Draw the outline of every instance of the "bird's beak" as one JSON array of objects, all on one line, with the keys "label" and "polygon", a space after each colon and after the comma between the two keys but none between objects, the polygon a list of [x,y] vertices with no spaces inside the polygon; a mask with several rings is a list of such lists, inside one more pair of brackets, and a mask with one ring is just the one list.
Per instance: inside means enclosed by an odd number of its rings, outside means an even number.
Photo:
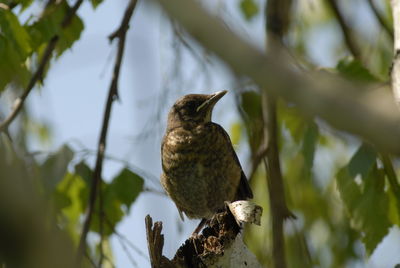
[{"label": "bird's beak", "polygon": [[208,110],[212,109],[212,108],[227,92],[227,90],[222,90],[224,91],[219,91],[212,94],[208,96],[211,96],[205,101],[197,108],[197,112],[201,111],[202,110]]}]

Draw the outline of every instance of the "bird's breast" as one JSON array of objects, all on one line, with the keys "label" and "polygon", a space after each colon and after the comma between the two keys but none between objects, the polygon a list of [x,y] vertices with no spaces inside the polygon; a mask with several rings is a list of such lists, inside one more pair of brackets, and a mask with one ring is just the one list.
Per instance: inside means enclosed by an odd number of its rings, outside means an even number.
[{"label": "bird's breast", "polygon": [[222,207],[224,201],[231,201],[234,197],[240,179],[241,169],[233,157],[230,141],[226,139],[225,133],[219,128],[212,125],[205,125],[190,130],[182,128],[178,128],[168,132],[164,138],[162,148],[162,162],[163,174],[161,180],[164,187],[168,193],[180,209],[190,216],[197,217],[204,217]]}]

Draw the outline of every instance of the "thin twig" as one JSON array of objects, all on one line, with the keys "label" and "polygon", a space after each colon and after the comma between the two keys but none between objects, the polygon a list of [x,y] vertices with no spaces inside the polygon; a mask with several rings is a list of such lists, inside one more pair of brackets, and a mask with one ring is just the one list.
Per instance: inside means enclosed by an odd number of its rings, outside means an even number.
[{"label": "thin twig", "polygon": [[99,253],[100,253],[98,265],[100,267],[102,267],[104,258],[104,251],[103,247],[104,243],[104,224],[103,226],[104,218],[104,208],[102,186],[101,178],[100,177],[100,182],[98,186],[98,190],[99,202],[98,201],[99,207],[99,211],[98,215],[99,221],[99,228],[100,240],[100,244],[99,249],[100,247]]},{"label": "thin twig", "polygon": [[339,8],[337,2],[337,0],[327,0],[327,1],[331,8],[339,24],[342,31],[345,42],[349,50],[354,57],[355,58],[359,60],[361,59],[361,54],[358,45],[357,45],[355,40],[352,35],[352,31],[350,27],[347,24],[344,17]]},{"label": "thin twig", "polygon": [[[9,115],[5,118],[3,122],[0,123],[0,132],[6,131],[8,127],[16,117],[21,110],[26,99],[30,93],[37,82],[42,79],[46,65],[47,65],[51,58],[52,53],[54,50],[59,39],[59,35],[55,35],[49,42],[46,47],[43,56],[40,61],[38,67],[36,71],[31,78],[26,88],[22,94],[14,102],[12,110]],[[61,27],[64,28],[68,26],[71,22],[73,18],[81,4],[82,4],[83,0],[77,0],[73,7],[69,10],[62,22]]]},{"label": "thin twig", "polygon": [[85,256],[93,267],[96,268],[98,267],[94,261],[89,255],[86,251],[85,253]]},{"label": "thin twig", "polygon": [[140,256],[149,261],[148,256],[146,256],[144,252],[143,252],[127,238],[117,231],[105,213],[104,217],[106,222],[108,226],[112,231],[112,233],[116,235],[119,239],[121,244],[124,243],[125,243],[132,249]]},{"label": "thin twig", "polygon": [[124,17],[120,26],[113,36],[119,38],[118,47],[118,51],[113,73],[112,79],[106,103],[103,120],[98,146],[95,168],[93,174],[91,187],[87,214],[83,226],[77,253],[77,266],[80,266],[83,254],[86,244],[86,238],[89,231],[93,213],[94,211],[98,189],[101,182],[102,167],[106,145],[106,141],[112,105],[118,94],[118,81],[125,45],[126,33],[129,27],[129,22],[135,8],[137,0],[131,0],[125,12]]},{"label": "thin twig", "polygon": [[118,237],[119,238],[118,242],[119,241],[121,246],[123,250],[127,256],[133,267],[138,267],[138,265],[131,254],[130,253],[124,242]]},{"label": "thin twig", "polygon": [[367,0],[371,9],[373,12],[377,20],[381,26],[385,31],[387,33],[391,40],[392,42],[394,39],[394,35],[392,27],[389,25],[387,21],[382,15],[379,11],[373,0]]},{"label": "thin twig", "polygon": [[[276,98],[264,90],[262,93],[262,114],[264,126],[264,142],[266,145],[264,163],[267,174],[266,178],[267,180],[270,204],[272,223],[272,240],[273,245],[272,250],[274,268],[286,268],[285,243],[283,228],[284,220],[290,216],[294,217],[287,207],[285,197],[285,193],[283,179],[279,156],[278,141],[279,137],[277,117]],[[266,24],[265,31],[267,35],[267,40],[271,41],[275,40],[283,44],[285,35],[290,25],[290,20],[291,0],[269,0],[265,9],[265,16]]]}]

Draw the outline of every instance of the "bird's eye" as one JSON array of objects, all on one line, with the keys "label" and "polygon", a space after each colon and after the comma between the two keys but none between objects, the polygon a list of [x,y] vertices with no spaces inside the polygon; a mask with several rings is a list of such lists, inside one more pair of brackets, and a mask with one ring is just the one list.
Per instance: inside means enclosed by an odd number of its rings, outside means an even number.
[{"label": "bird's eye", "polygon": [[191,102],[189,102],[187,106],[188,110],[188,112],[192,114],[196,113],[196,110],[198,106],[198,103],[193,101]]}]

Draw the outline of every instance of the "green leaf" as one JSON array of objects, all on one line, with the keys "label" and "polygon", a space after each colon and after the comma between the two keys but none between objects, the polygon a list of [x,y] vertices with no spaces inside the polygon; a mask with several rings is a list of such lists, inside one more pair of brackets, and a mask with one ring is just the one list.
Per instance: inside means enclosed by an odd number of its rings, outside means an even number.
[{"label": "green leaf", "polygon": [[82,161],[77,164],[76,164],[74,168],[76,173],[79,175],[80,175],[87,185],[90,185],[92,180],[93,172],[89,166],[84,162],[86,161]]},{"label": "green leaf", "polygon": [[287,129],[288,129],[292,137],[296,143],[300,143],[304,136],[304,133],[308,124],[307,123],[307,122],[296,107],[292,106],[288,106],[287,104],[282,102],[278,102],[278,115],[279,121],[282,121]]},{"label": "green leaf", "polygon": [[364,143],[359,148],[350,161],[348,167],[351,176],[354,177],[359,174],[363,177],[365,177],[370,171],[374,164],[375,164],[377,155],[375,151],[368,145]]},{"label": "green leaf", "polygon": [[0,92],[9,84],[13,82],[20,86],[25,86],[28,82],[30,77],[30,73],[27,68],[26,61],[27,58],[31,52],[31,45],[30,47],[31,40],[26,30],[19,23],[18,19],[11,11],[0,9],[0,74]]},{"label": "green leaf", "polygon": [[64,145],[54,154],[47,158],[41,167],[41,171],[42,179],[44,187],[46,193],[51,193],[55,189],[57,185],[64,177],[67,171],[67,168],[74,155],[73,151],[66,145]]},{"label": "green leaf", "polygon": [[252,91],[247,91],[241,94],[241,105],[243,109],[249,118],[256,118],[261,117],[262,113],[261,97],[259,93]]},{"label": "green leaf", "polygon": [[388,218],[389,216],[390,222],[391,222],[399,227],[400,227],[400,204],[399,197],[395,196],[393,192],[392,190],[388,191],[389,201]]},{"label": "green leaf", "polygon": [[350,79],[362,82],[379,82],[380,80],[376,77],[358,61],[347,57],[347,58],[340,60],[336,67],[337,70],[343,75],[347,78]]},{"label": "green leaf", "polygon": [[10,41],[15,48],[21,58],[25,60],[31,51],[30,42],[30,38],[25,28],[21,26],[17,17],[10,11],[1,9],[0,16],[0,23],[1,33],[6,39]]},{"label": "green leaf", "polygon": [[32,25],[27,26],[27,29],[32,39],[32,46],[35,51],[42,45],[49,42],[52,38],[60,33],[61,29],[61,25],[63,18],[65,15],[65,8],[61,7],[65,5],[59,5],[55,6],[49,6],[39,20],[35,21]]},{"label": "green leaf", "polygon": [[366,179],[364,187],[363,196],[358,208],[359,212],[357,216],[359,217],[359,222],[354,222],[359,224],[359,228],[365,233],[362,239],[366,247],[367,254],[371,255],[376,247],[388,233],[388,230],[391,225],[388,218],[387,212],[389,207],[388,204],[388,196],[384,190],[384,181],[385,183],[384,171],[379,169],[375,167]]},{"label": "green leaf", "polygon": [[59,33],[60,38],[57,45],[57,56],[60,56],[62,53],[73,45],[75,41],[79,40],[84,27],[83,21],[77,16],[75,15],[72,20],[70,24]]},{"label": "green leaf", "polygon": [[388,232],[390,225],[387,213],[389,208],[388,197],[384,190],[384,172],[378,169],[375,163],[367,175],[366,173],[360,185],[355,182],[355,176],[352,176],[349,170],[349,166],[342,168],[339,172],[336,179],[339,192],[351,219],[352,227],[358,231],[369,255],[372,254],[377,245],[381,242]]},{"label": "green leaf", "polygon": [[99,4],[100,4],[104,1],[102,0],[91,0],[91,3],[93,8],[97,8]]},{"label": "green leaf", "polygon": [[[103,182],[102,186],[103,198],[103,219],[98,214],[94,217],[91,229],[92,230],[100,233],[100,220],[103,221],[103,234],[107,236],[112,234],[116,224],[120,222],[125,214],[123,209],[123,205],[129,211],[130,207],[140,193],[143,189],[143,179],[139,176],[128,169],[124,168],[113,180],[110,184]],[[98,201],[97,206],[97,211],[101,210],[100,206]]]},{"label": "green leaf", "polygon": [[84,212],[86,205],[87,200],[81,200],[82,192],[88,192],[89,187],[82,178],[82,177],[77,174],[73,174],[68,172],[63,179],[57,186],[56,190],[54,194],[54,200],[57,207],[60,211],[63,216],[59,220],[59,224],[67,229],[73,239],[77,242],[79,238],[78,234],[78,230],[80,223],[80,217]]},{"label": "green leaf", "polygon": [[120,174],[115,177],[111,183],[109,189],[121,203],[125,205],[129,211],[131,205],[143,189],[144,180],[138,175],[132,172],[129,169],[125,168],[120,172]]},{"label": "green leaf", "polygon": [[[99,233],[99,235],[102,230],[103,235],[108,236],[112,234],[116,225],[120,222],[125,214],[122,208],[122,204],[113,190],[113,187],[109,184],[103,181],[101,186],[102,192],[102,197],[97,199],[95,211],[90,229],[95,232]],[[100,204],[100,200],[102,200],[102,207]],[[104,212],[101,215],[100,211]]]},{"label": "green leaf", "polygon": [[70,7],[69,8],[65,0],[63,3],[55,6],[51,6],[47,8],[45,14],[37,21],[28,27],[28,30],[33,41],[32,43],[35,50],[39,48],[42,45],[49,42],[54,36],[60,36],[56,48],[57,56],[60,56],[64,51],[72,46],[74,42],[80,38],[80,35],[84,27],[82,20],[76,15],[74,15],[71,22],[68,26],[63,29],[61,26],[62,22],[68,11]]},{"label": "green leaf", "polygon": [[253,0],[242,0],[240,3],[240,8],[246,20],[250,20],[259,13],[259,7],[257,3]]}]

